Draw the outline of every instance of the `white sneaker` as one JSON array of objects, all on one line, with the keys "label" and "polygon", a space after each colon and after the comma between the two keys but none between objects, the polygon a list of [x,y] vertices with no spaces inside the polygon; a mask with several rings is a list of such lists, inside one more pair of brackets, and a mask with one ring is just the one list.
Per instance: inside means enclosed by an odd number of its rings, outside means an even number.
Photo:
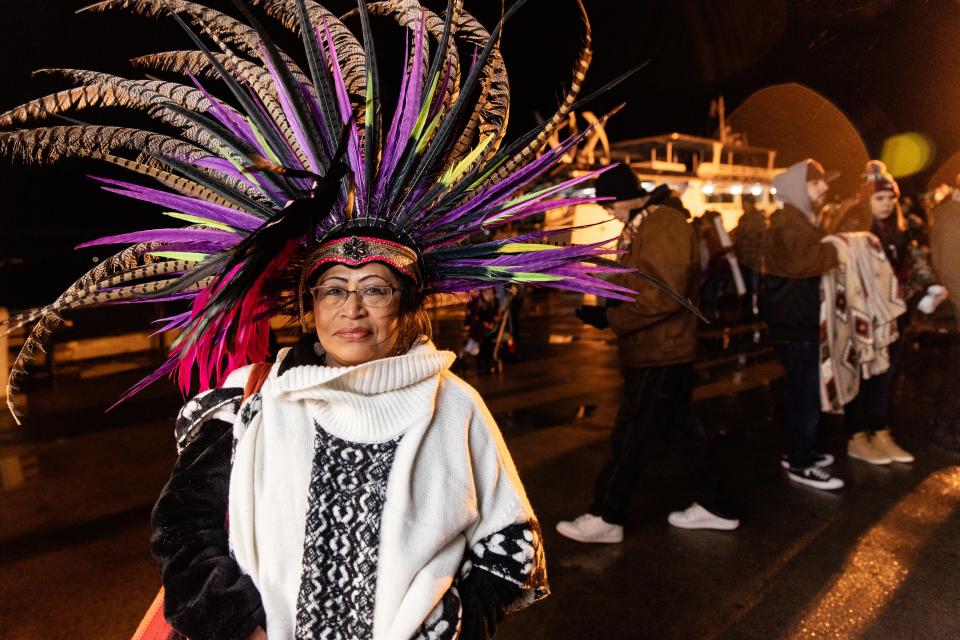
[{"label": "white sneaker", "polygon": [[844,484],[842,479],[834,477],[826,470],[816,466],[812,466],[802,469],[788,468],[788,476],[792,481],[819,489],[832,490],[843,488]]},{"label": "white sneaker", "polygon": [[571,521],[561,521],[557,523],[556,529],[561,535],[579,542],[590,543],[620,543],[623,539],[623,526],[609,523],[598,516],[590,514],[584,514]]},{"label": "white sneaker", "polygon": [[693,503],[690,507],[682,511],[671,512],[668,516],[668,522],[673,526],[686,529],[709,529],[729,531],[737,529],[739,525],[739,520],[721,517],[709,511],[697,503]]},{"label": "white sneaker", "polygon": [[[834,464],[835,460],[834,456],[828,453],[820,453],[818,452],[814,454],[814,460],[813,465],[817,467],[823,468],[831,466]],[[785,469],[789,469],[790,465],[787,456],[783,455],[781,458],[781,466]]]}]

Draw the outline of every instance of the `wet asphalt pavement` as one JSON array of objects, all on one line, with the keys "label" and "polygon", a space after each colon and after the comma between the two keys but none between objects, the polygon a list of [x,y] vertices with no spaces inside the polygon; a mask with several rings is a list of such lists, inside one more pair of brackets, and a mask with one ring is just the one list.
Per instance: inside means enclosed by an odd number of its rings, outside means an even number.
[{"label": "wet asphalt pavement", "polygon": [[[603,460],[620,387],[612,334],[582,327],[572,314],[572,299],[555,293],[529,299],[520,335],[521,352],[498,373],[478,372],[471,361],[460,364],[460,373],[480,390],[500,424],[543,527],[553,596],[506,619],[496,637],[510,640],[533,638],[803,638],[960,639],[960,458],[927,444],[926,422],[943,393],[958,393],[957,381],[944,380],[937,334],[913,334],[898,381],[892,424],[897,439],[918,458],[914,464],[876,467],[846,459],[842,423],[830,416],[821,423],[822,448],[838,456],[835,473],[847,481],[845,490],[829,493],[790,484],[779,465],[781,431],[777,403],[779,367],[764,340],[755,343],[753,327],[708,331],[698,363],[697,411],[717,445],[718,458],[745,515],[740,530],[730,533],[677,530],[666,524],[666,513],[686,507],[692,498],[690,484],[664,448],[654,447],[636,493],[623,545],[591,546],[569,541],[554,532],[555,521],[576,516],[588,506],[593,479]],[[128,639],[159,586],[157,572],[146,550],[149,510],[173,463],[172,420],[180,403],[174,391],[161,385],[106,417],[102,412],[142,371],[92,377],[95,367],[65,369],[54,387],[41,377],[27,387],[27,420],[21,429],[0,428],[0,462],[8,486],[0,494],[0,639]],[[449,348],[457,348],[457,311],[448,308],[436,315],[437,342]]]}]

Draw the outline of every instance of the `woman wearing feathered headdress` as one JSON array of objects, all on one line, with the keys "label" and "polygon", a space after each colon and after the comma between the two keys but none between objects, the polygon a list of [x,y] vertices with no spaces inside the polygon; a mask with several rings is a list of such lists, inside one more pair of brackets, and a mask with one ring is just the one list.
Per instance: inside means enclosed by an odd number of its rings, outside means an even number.
[{"label": "woman wearing feathered headdress", "polygon": [[[191,638],[482,638],[507,611],[527,605],[548,593],[539,528],[498,428],[476,391],[448,371],[454,355],[434,348],[422,304],[429,293],[473,291],[506,283],[527,283],[627,300],[632,292],[592,275],[624,269],[602,258],[603,246],[557,246],[543,241],[550,231],[469,244],[478,233],[552,208],[593,200],[552,196],[600,172],[520,195],[580,138],[574,138],[536,158],[536,154],[573,106],[590,57],[589,33],[566,97],[555,116],[509,145],[501,145],[508,111],[507,77],[497,45],[502,22],[490,33],[461,9],[462,0],[450,0],[442,18],[410,0],[357,4],[362,43],[331,13],[311,0],[253,0],[304,39],[306,70],[274,45],[244,2],[235,1],[246,22],[184,0],[105,0],[90,9],[124,8],[148,16],[173,15],[197,47],[139,57],[136,66],[186,74],[191,84],[123,78],[90,71],[59,70],[82,85],[0,114],[2,128],[91,106],[121,106],[142,111],[180,133],[176,136],[141,129],[77,124],[0,132],[0,154],[41,164],[67,157],[97,158],[155,180],[159,186],[102,178],[107,191],[161,205],[188,226],[133,232],[88,243],[132,245],[86,274],[52,304],[14,318],[8,328],[37,321],[14,368],[14,381],[39,340],[66,310],[105,304],[151,301],[187,301],[188,309],[164,320],[163,330],[178,332],[168,362],[132,391],[169,373],[186,392],[198,378],[203,391],[185,405],[176,424],[180,456],[153,514],[152,550],[162,568],[167,621]],[[396,110],[384,129],[370,15],[390,16],[406,28],[408,44]],[[305,332],[300,342],[264,367],[271,315],[298,317]],[[207,77],[221,79],[233,98],[217,99],[200,82]],[[473,62],[461,70],[458,43],[472,49]],[[218,46],[215,53],[186,23],[190,21]]]}]

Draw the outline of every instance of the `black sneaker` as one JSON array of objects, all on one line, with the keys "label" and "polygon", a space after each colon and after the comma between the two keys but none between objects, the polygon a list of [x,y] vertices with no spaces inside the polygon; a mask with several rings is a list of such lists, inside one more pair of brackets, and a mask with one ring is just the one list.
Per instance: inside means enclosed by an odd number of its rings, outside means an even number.
[{"label": "black sneaker", "polygon": [[[815,453],[813,466],[821,468],[829,467],[834,463],[835,459],[831,454],[825,453]],[[784,469],[788,469],[790,467],[788,459],[786,455],[782,455],[781,460],[781,465]]]},{"label": "black sneaker", "polygon": [[788,476],[792,481],[819,489],[830,490],[841,489],[844,485],[843,480],[833,477],[829,472],[822,468],[815,466],[800,469],[792,467],[788,469]]}]

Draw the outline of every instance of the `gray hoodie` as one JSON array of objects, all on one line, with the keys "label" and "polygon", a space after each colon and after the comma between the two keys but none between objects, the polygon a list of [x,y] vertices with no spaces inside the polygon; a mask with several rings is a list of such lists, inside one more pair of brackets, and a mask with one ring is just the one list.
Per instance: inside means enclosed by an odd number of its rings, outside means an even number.
[{"label": "gray hoodie", "polygon": [[807,189],[807,173],[809,160],[804,160],[792,165],[785,171],[774,178],[773,185],[776,190],[776,198],[784,203],[792,205],[804,213],[811,222],[817,224]]}]

